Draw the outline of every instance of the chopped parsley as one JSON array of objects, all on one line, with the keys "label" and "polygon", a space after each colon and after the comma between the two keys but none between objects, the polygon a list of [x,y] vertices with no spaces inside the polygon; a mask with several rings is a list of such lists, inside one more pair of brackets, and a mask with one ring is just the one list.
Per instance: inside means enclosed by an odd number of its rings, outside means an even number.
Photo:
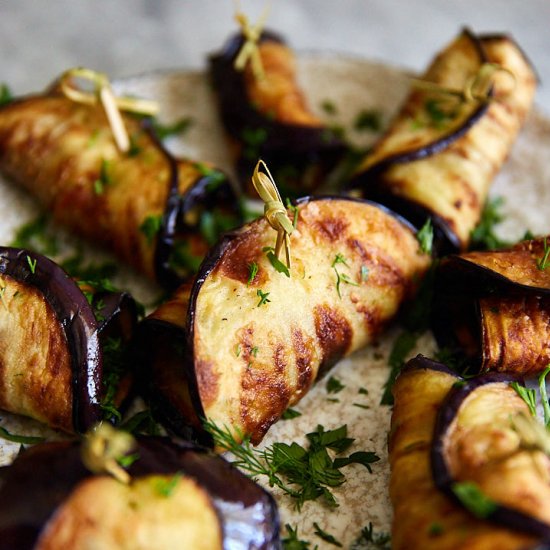
[{"label": "chopped parsley", "polygon": [[26,256],[28,264],[32,274],[35,274],[36,269],[37,259],[33,259],[28,255]]},{"label": "chopped parsley", "polygon": [[365,526],[358,537],[351,546],[351,550],[358,550],[361,548],[365,548],[383,550],[390,550],[391,546],[391,537],[389,533],[384,532],[376,533],[371,521],[367,526]]},{"label": "chopped parsley", "polygon": [[305,541],[298,538],[298,529],[297,527],[293,529],[288,523],[285,526],[287,533],[287,537],[282,540],[283,550],[309,550],[311,544],[309,541]]},{"label": "chopped parsley", "polygon": [[337,540],[334,536],[329,533],[325,531],[319,526],[317,522],[314,522],[313,525],[315,530],[314,534],[326,542],[330,544],[339,547],[343,547],[342,543]]},{"label": "chopped parsley", "polygon": [[433,244],[433,240],[434,236],[432,223],[430,218],[428,218],[422,228],[417,232],[416,236],[419,243],[421,251],[425,254],[431,255],[432,251]]},{"label": "chopped parsley", "polygon": [[15,233],[15,237],[10,246],[18,248],[22,248],[35,251],[46,256],[53,256],[59,252],[59,246],[56,236],[51,230],[49,223],[48,218],[45,214],[42,214],[20,226]]},{"label": "chopped parsley", "polygon": [[290,408],[287,408],[283,414],[282,413],[281,419],[286,420],[288,420],[296,418],[302,416],[302,413],[294,409]]},{"label": "chopped parsley", "polygon": [[342,264],[349,268],[349,266],[346,259],[341,253],[337,253],[331,265],[335,272],[336,276],[336,288],[339,298],[342,298],[340,287],[342,282],[343,283],[354,286],[359,286],[358,283],[354,282],[346,273],[340,272],[336,266],[339,264]]},{"label": "chopped parsley", "polygon": [[103,193],[106,186],[112,184],[112,178],[110,174],[111,170],[111,161],[106,159],[102,159],[98,178],[94,182],[94,190],[95,194],[99,195]]},{"label": "chopped parsley", "polygon": [[354,130],[360,131],[379,132],[382,128],[382,115],[380,111],[375,109],[361,110],[355,119],[354,124]]},{"label": "chopped parsley", "polygon": [[162,226],[163,220],[163,214],[157,215],[151,215],[147,216],[139,227],[139,229],[145,236],[149,245],[151,245]]},{"label": "chopped parsley", "polygon": [[140,456],[138,452],[122,456],[116,459],[117,463],[124,468],[128,468],[129,467],[138,460],[139,460]]},{"label": "chopped parsley", "polygon": [[249,273],[247,282],[247,286],[249,286],[254,280],[258,272],[258,266],[256,262],[253,262],[249,264]]},{"label": "chopped parsley", "polygon": [[283,262],[279,260],[275,254],[273,247],[265,247],[261,250],[266,253],[266,257],[267,257],[271,264],[277,272],[285,274],[288,277],[290,277],[290,273],[288,268]]},{"label": "chopped parsley", "polygon": [[1,84],[0,85],[0,106],[5,105],[9,103],[13,100],[13,96],[10,89],[7,84],[3,83]]},{"label": "chopped parsley", "polygon": [[337,109],[335,103],[330,100],[325,100],[321,103],[321,107],[324,112],[330,115],[334,115],[337,113]]},{"label": "chopped parsley", "polygon": [[166,124],[160,123],[157,119],[153,118],[152,121],[152,125],[155,133],[160,140],[163,140],[174,135],[181,134],[185,131],[190,127],[192,123],[192,119],[188,117],[184,117],[174,122]]},{"label": "chopped parsley", "polygon": [[182,472],[179,472],[167,479],[160,479],[156,480],[155,488],[158,494],[162,496],[167,498],[171,496],[176,488],[178,484],[183,476]]},{"label": "chopped parsley", "polygon": [[486,518],[496,511],[497,505],[494,501],[484,494],[476,483],[468,481],[454,483],[451,488],[454,494],[463,505],[466,508],[476,517],[482,519]]},{"label": "chopped parsley", "polygon": [[338,393],[345,388],[345,385],[341,383],[338,379],[332,376],[327,380],[326,387],[326,389],[328,393]]},{"label": "chopped parsley", "polygon": [[472,231],[470,237],[470,250],[496,250],[510,245],[510,243],[502,240],[496,235],[495,228],[503,219],[503,215],[501,209],[504,204],[504,197],[496,197],[486,201],[484,206],[479,223]]},{"label": "chopped parsley", "polygon": [[529,409],[532,416],[536,416],[536,404],[537,398],[535,389],[531,389],[527,388],[519,383],[515,381],[510,383],[510,385],[523,400],[527,405]]},{"label": "chopped parsley", "polygon": [[260,299],[257,305],[257,307],[259,307],[268,303],[272,301],[268,298],[268,297],[270,293],[268,292],[265,293],[260,289],[257,290],[257,296],[261,298]]},{"label": "chopped parsley", "polygon": [[204,425],[212,436],[216,445],[220,448],[231,452],[235,459],[234,464],[254,478],[260,475],[266,476],[270,486],[277,486],[287,495],[295,501],[296,506],[299,511],[306,501],[320,498],[330,507],[339,506],[330,488],[341,486],[346,479],[340,468],[352,463],[361,464],[370,471],[370,464],[379,460],[376,454],[368,452],[354,452],[350,456],[332,458],[328,451],[332,451],[338,455],[347,450],[355,440],[347,436],[347,425],[327,431],[320,424],[314,432],[306,434],[309,444],[306,448],[294,442],[290,444],[278,442],[261,450],[252,448],[249,437],[244,437],[242,443],[237,442],[228,427],[221,428],[208,421]]},{"label": "chopped parsley", "polygon": [[22,435],[14,434],[10,433],[6,428],[0,426],[0,438],[16,443],[32,445],[40,443],[46,440],[44,437],[38,437]]},{"label": "chopped parsley", "polygon": [[550,264],[550,244],[547,243],[547,237],[544,237],[543,245],[544,247],[544,253],[542,257],[537,262],[537,268],[542,271],[544,271]]}]

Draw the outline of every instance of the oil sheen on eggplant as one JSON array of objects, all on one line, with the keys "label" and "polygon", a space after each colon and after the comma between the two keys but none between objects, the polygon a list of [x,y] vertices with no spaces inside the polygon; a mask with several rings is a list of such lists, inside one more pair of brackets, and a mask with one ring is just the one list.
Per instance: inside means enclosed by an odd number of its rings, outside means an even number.
[{"label": "oil sheen on eggplant", "polygon": [[[391,469],[390,496],[394,509],[392,546],[395,550],[466,549],[550,549],[548,527],[542,524],[540,515],[548,515],[542,503],[548,494],[547,470],[548,457],[537,451],[522,449],[521,437],[512,427],[510,414],[530,414],[527,405],[509,384],[517,378],[500,374],[492,374],[477,379],[465,380],[442,364],[418,355],[407,364],[394,385],[394,405],[389,444],[389,456]],[[482,520],[463,507],[448,484],[439,484],[450,465],[454,482],[475,482],[482,492],[496,503],[492,514]]]},{"label": "oil sheen on eggplant", "polygon": [[484,371],[504,371],[530,375],[542,372],[550,362],[550,269],[540,269],[545,253],[543,237],[522,242],[508,249],[484,252],[472,252],[443,259],[438,269],[433,314],[433,331],[440,345]]},{"label": "oil sheen on eggplant", "polygon": [[263,218],[250,223],[220,241],[205,260],[193,286],[182,287],[164,304],[141,324],[137,340],[148,393],[165,424],[178,433],[187,435],[189,426],[201,432],[201,417],[231,429],[237,439],[247,435],[257,444],[272,424],[277,421],[287,408],[300,400],[314,382],[339,360],[373,341],[396,315],[404,301],[411,296],[432,259],[421,251],[413,228],[392,213],[372,203],[347,198],[325,197],[298,201],[296,211],[288,210],[291,220],[296,216],[297,226],[291,237],[291,267],[289,276],[276,270],[268,258],[269,248],[275,244],[276,233]]},{"label": "oil sheen on eggplant", "polygon": [[241,222],[239,202],[233,187],[221,172],[208,165],[173,157],[156,137],[149,120],[122,115],[131,140],[130,152],[124,154],[118,150],[105,114],[101,107],[76,103],[62,96],[54,86],[44,94],[17,99],[0,108],[0,172],[29,191],[58,223],[74,231],[79,235],[111,250],[123,260],[164,286],[172,288],[195,273],[210,244],[201,231],[205,221],[218,232],[238,226]]},{"label": "oil sheen on eggplant", "polygon": [[[437,55],[421,79],[433,84],[435,89],[414,86],[386,133],[364,159],[347,185],[347,190],[382,203],[398,212],[420,227],[429,216],[432,220],[438,239],[437,247],[441,254],[467,249],[471,232],[479,221],[492,181],[506,159],[533,101],[537,78],[531,65],[515,42],[507,35],[476,35],[466,29]],[[463,91],[485,63],[496,64],[504,69],[493,74],[486,100],[463,100],[435,88],[440,87]]]},{"label": "oil sheen on eggplant", "polygon": [[132,336],[137,320],[135,301],[127,294],[116,292],[95,292],[90,287],[84,290],[92,297],[90,303],[81,288],[56,264],[44,256],[21,249],[0,247],[0,362],[2,366],[0,378],[0,407],[8,411],[32,417],[53,427],[71,433],[85,431],[100,420],[110,416],[104,412],[107,394],[111,405],[118,406],[124,402],[131,389],[131,376],[124,361],[117,363],[116,371],[110,368],[107,346],[116,341],[119,353],[123,353]]},{"label": "oil sheen on eggplant", "polygon": [[80,444],[73,442],[57,442],[42,444],[28,449],[10,466],[4,469],[0,486],[0,498],[11,505],[0,507],[0,549],[41,550],[68,548],[68,541],[80,548],[83,542],[107,549],[190,548],[202,550],[222,550],[247,549],[274,550],[279,548],[279,516],[273,497],[224,460],[201,448],[185,443],[177,444],[165,438],[137,437],[137,446],[132,451],[137,458],[127,469],[131,477],[130,485],[126,485],[108,476],[91,474],[82,464]]},{"label": "oil sheen on eggplant", "polygon": [[345,152],[345,145],[309,108],[297,80],[294,54],[279,35],[265,30],[260,37],[258,49],[264,72],[264,78],[256,78],[249,63],[243,71],[235,70],[234,62],[245,41],[241,34],[230,38],[222,51],[210,57],[210,73],[217,96],[221,118],[235,154],[237,173],[247,192],[253,196],[257,195],[250,182],[250,176],[259,157],[269,165],[283,197],[298,197],[310,194],[323,183],[325,177]]}]

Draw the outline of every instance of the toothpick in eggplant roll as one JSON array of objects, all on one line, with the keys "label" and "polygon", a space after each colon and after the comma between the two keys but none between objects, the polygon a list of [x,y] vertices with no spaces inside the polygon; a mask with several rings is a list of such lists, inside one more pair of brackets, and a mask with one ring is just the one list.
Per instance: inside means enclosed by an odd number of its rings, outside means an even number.
[{"label": "toothpick in eggplant roll", "polygon": [[465,30],[438,54],[420,81],[416,83],[384,136],[366,156],[346,186],[347,190],[385,204],[420,227],[429,216],[433,221],[440,254],[467,250],[472,231],[479,221],[492,181],[505,161],[532,105],[537,83],[535,71],[517,44],[507,35],[476,35],[469,30]]},{"label": "toothpick in eggplant roll", "polygon": [[372,203],[346,198],[302,199],[288,212],[296,227],[291,236],[291,270],[274,256],[272,247],[276,234],[264,217],[246,225],[220,241],[205,260],[194,284],[180,287],[174,296],[143,321],[137,338],[147,394],[162,421],[177,433],[189,435],[188,426],[201,433],[203,419],[231,430],[237,439],[248,437],[257,444],[272,424],[307,392],[310,386],[341,358],[374,341],[411,295],[431,262],[430,256],[422,252],[413,227],[390,212]]}]

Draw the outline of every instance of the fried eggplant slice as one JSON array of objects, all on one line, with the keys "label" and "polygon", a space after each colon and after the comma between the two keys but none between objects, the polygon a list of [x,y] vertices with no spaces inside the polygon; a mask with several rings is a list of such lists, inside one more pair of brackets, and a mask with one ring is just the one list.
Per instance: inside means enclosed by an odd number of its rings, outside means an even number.
[{"label": "fried eggplant slice", "polygon": [[[520,383],[517,379],[497,373],[471,380],[464,380],[441,363],[420,356],[408,362],[393,388],[395,401],[389,444],[389,456],[391,469],[390,496],[394,509],[392,544],[393,549],[507,549],[550,548],[550,527],[542,522],[541,516],[549,514],[542,508],[548,493],[548,457],[536,450],[523,448],[521,434],[517,432],[511,419],[518,415],[530,414],[527,405],[510,385],[512,380]],[[457,496],[461,487],[472,487],[472,483],[484,500],[485,509],[477,509],[478,518],[471,512],[475,507],[465,508]],[[453,473],[453,484],[439,486],[442,476],[441,453]]]},{"label": "fried eggplant slice", "polygon": [[298,222],[291,238],[291,268],[288,275],[274,259],[271,247],[277,234],[262,217],[221,240],[204,262],[193,286],[181,288],[172,298],[143,322],[138,337],[144,373],[153,403],[165,423],[176,432],[186,434],[186,425],[201,430],[201,419],[206,418],[218,426],[231,428],[236,438],[248,437],[257,444],[272,424],[307,392],[310,386],[341,358],[372,342],[395,315],[403,301],[410,297],[432,258],[421,252],[412,227],[389,211],[372,203],[345,198],[301,199],[289,216]]},{"label": "fried eggplant slice", "polygon": [[[476,36],[466,29],[436,57],[422,78],[426,85],[414,87],[387,132],[365,158],[346,187],[365,197],[385,204],[420,227],[429,216],[436,230],[438,246],[441,253],[467,250],[471,232],[480,220],[491,182],[506,159],[533,101],[537,80],[532,66],[512,39],[505,35]],[[461,91],[468,90],[473,80],[484,73],[486,64],[493,64],[503,69],[494,73],[485,99],[466,99],[441,90],[446,89]]]},{"label": "fried eggplant slice", "polygon": [[252,196],[256,195],[249,178],[259,157],[270,166],[283,196],[296,197],[310,194],[323,183],[325,177],[341,158],[345,150],[344,144],[309,108],[298,82],[294,54],[279,35],[265,31],[260,37],[258,48],[264,72],[264,78],[257,78],[249,63],[243,71],[235,70],[234,63],[245,40],[240,33],[229,40],[222,51],[210,57],[210,73],[217,96],[222,121],[234,151],[238,176],[246,190]]},{"label": "fried eggplant slice", "polygon": [[136,303],[127,293],[97,291],[86,285],[82,288],[56,264],[44,256],[21,249],[0,247],[0,396],[0,408],[34,418],[53,427],[70,433],[83,432],[102,419],[109,419],[129,395],[131,382],[126,353],[137,322]]},{"label": "fried eggplant slice", "polygon": [[131,456],[136,460],[126,469],[132,478],[128,485],[106,475],[91,474],[82,463],[80,444],[75,442],[46,443],[28,449],[3,471],[0,489],[1,501],[11,505],[0,507],[0,549],[41,550],[64,548],[162,549],[187,548],[210,550],[233,548],[270,550],[279,548],[279,517],[273,497],[221,458],[191,444],[174,444],[168,438],[138,437]]},{"label": "fried eggplant slice", "polygon": [[483,252],[473,252],[444,258],[438,268],[433,313],[433,329],[440,346],[446,348],[459,358],[482,371],[506,371],[529,375],[540,373],[550,364],[550,267],[542,268],[549,237],[524,241],[508,249]]},{"label": "fried eggplant slice", "polygon": [[150,120],[138,120],[128,115],[122,117],[131,139],[131,147],[129,153],[122,153],[117,148],[103,108],[73,102],[57,92],[54,86],[50,92],[13,101],[0,108],[0,172],[32,193],[57,222],[83,237],[108,248],[123,260],[166,287],[172,288],[196,272],[199,264],[218,232],[241,225],[241,218],[236,192],[222,173],[206,165],[173,157],[155,136]]}]

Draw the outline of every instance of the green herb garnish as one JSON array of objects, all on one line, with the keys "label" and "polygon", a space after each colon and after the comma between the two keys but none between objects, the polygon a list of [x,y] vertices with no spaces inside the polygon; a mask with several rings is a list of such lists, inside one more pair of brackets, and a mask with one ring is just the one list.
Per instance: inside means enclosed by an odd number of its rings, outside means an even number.
[{"label": "green herb garnish", "polygon": [[355,130],[360,131],[366,131],[377,132],[382,129],[382,115],[380,111],[373,109],[361,111],[357,116],[354,122],[354,126]]},{"label": "green herb garnish", "polygon": [[341,383],[338,379],[332,376],[327,380],[326,387],[326,389],[328,393],[338,393],[345,388],[345,385]]},{"label": "green herb garnish", "polygon": [[452,485],[451,488],[454,494],[467,509],[475,516],[482,519],[486,518],[494,512],[497,508],[497,504],[491,499],[484,494],[476,483],[469,481],[462,482],[457,482]]},{"label": "green herb garnish", "polygon": [[363,548],[375,548],[381,550],[390,550],[391,546],[391,537],[389,533],[382,532],[380,533],[376,533],[371,522],[369,522],[368,526],[364,527],[361,531],[360,535],[352,545],[351,550]]},{"label": "green herb garnish", "polygon": [[524,401],[527,405],[529,409],[532,416],[536,416],[536,404],[537,398],[535,389],[529,389],[515,381],[510,383],[510,387],[512,387],[516,392]]},{"label": "green herb garnish", "polygon": [[537,268],[542,271],[544,271],[550,264],[550,244],[547,243],[547,237],[544,237],[543,245],[544,247],[544,252],[543,257],[538,260],[537,263]]},{"label": "green herb garnish", "polygon": [[336,276],[336,288],[339,298],[342,298],[341,293],[340,287],[342,283],[348,284],[354,286],[359,286],[357,282],[352,281],[348,275],[339,271],[337,267],[338,264],[342,264],[349,268],[349,266],[345,257],[341,253],[337,253],[331,265],[335,272]]},{"label": "green herb garnish", "polygon": [[106,186],[112,184],[112,179],[110,174],[111,166],[111,161],[106,159],[102,159],[100,167],[99,177],[94,182],[94,190],[95,194],[99,195],[103,193]]},{"label": "green herb garnish", "polygon": [[159,214],[160,215],[151,215],[147,216],[139,227],[139,229],[146,237],[148,245],[151,245],[162,226],[163,220],[163,215]]},{"label": "green herb garnish", "polygon": [[256,262],[253,262],[249,264],[249,274],[247,282],[247,286],[249,286],[251,282],[252,283],[256,276],[258,272],[258,266]]},{"label": "green herb garnish", "polygon": [[325,531],[319,526],[317,522],[314,522],[313,525],[315,529],[314,534],[326,542],[330,544],[338,547],[342,547],[342,543],[337,540],[334,536],[329,533]]},{"label": "green herb garnish", "polygon": [[162,140],[174,135],[183,133],[185,131],[190,127],[192,123],[192,119],[188,117],[184,117],[172,123],[166,124],[161,123],[156,119],[152,119],[153,128],[158,138]]},{"label": "green herb garnish", "polygon": [[167,498],[171,496],[177,486],[183,475],[180,471],[170,478],[166,479],[158,479],[155,485],[156,491],[162,496]]},{"label": "green herb garnish", "polygon": [[26,256],[28,264],[32,274],[35,274],[37,259],[30,259],[32,258],[28,255]]},{"label": "green herb garnish", "polygon": [[433,244],[433,240],[434,236],[432,223],[430,218],[428,218],[425,223],[422,227],[416,234],[417,239],[420,245],[421,251],[425,254],[431,255],[432,251]]},{"label": "green herb garnish", "polygon": [[260,289],[257,290],[257,296],[261,298],[260,299],[257,305],[258,308],[262,305],[266,304],[271,301],[268,297],[270,293],[268,292],[265,293]]},{"label": "green herb garnish", "polygon": [[3,83],[1,84],[0,85],[0,106],[5,105],[9,103],[13,100],[13,96],[10,89],[7,84]]},{"label": "green herb garnish", "polygon": [[309,550],[311,544],[309,541],[305,541],[298,538],[298,528],[293,529],[288,523],[285,526],[288,536],[282,540],[283,548],[285,550]]},{"label": "green herb garnish", "polygon": [[496,235],[495,230],[496,226],[503,220],[503,215],[500,210],[504,204],[504,197],[496,197],[486,202],[482,212],[480,221],[472,231],[470,237],[470,250],[494,250],[506,247],[511,244],[502,240]]},{"label": "green herb garnish", "polygon": [[290,277],[290,272],[287,266],[276,257],[273,247],[265,247],[261,250],[266,253],[266,257],[267,257],[271,264],[277,272],[285,274],[288,277]]},{"label": "green herb garnish", "polygon": [[220,428],[209,421],[204,424],[217,446],[231,452],[235,459],[234,464],[254,478],[260,475],[266,476],[270,486],[277,486],[286,494],[295,500],[296,507],[300,510],[304,502],[322,497],[327,506],[334,507],[338,505],[330,489],[342,485],[345,481],[345,477],[340,468],[352,463],[362,464],[369,469],[372,462],[380,459],[373,453],[358,452],[346,457],[331,458],[328,452],[329,448],[338,455],[348,449],[353,443],[354,439],[347,437],[347,429],[345,425],[333,430],[325,431],[324,427],[319,425],[315,431],[306,435],[310,445],[307,449],[298,444],[275,443],[261,450],[252,448],[249,437],[243,437],[242,443],[237,442],[229,428]]},{"label": "green herb garnish", "polygon": [[546,378],[550,370],[550,363],[545,369],[539,376],[538,380],[539,384],[539,388],[544,415],[544,422],[547,427],[550,425],[550,407],[547,393],[546,384]]},{"label": "green herb garnish", "polygon": [[16,443],[32,445],[40,443],[46,440],[42,437],[29,436],[14,434],[10,433],[6,428],[0,426],[0,438]]},{"label": "green herb garnish", "polygon": [[140,456],[138,452],[134,453],[117,458],[117,463],[124,468],[128,468],[129,467],[138,460],[139,460]]},{"label": "green herb garnish", "polygon": [[324,100],[321,104],[321,108],[322,108],[324,112],[330,115],[335,115],[337,112],[336,105],[330,100]]},{"label": "green herb garnish", "polygon": [[294,409],[290,408],[287,408],[281,417],[281,419],[286,420],[288,420],[296,418],[302,416],[302,413]]}]

